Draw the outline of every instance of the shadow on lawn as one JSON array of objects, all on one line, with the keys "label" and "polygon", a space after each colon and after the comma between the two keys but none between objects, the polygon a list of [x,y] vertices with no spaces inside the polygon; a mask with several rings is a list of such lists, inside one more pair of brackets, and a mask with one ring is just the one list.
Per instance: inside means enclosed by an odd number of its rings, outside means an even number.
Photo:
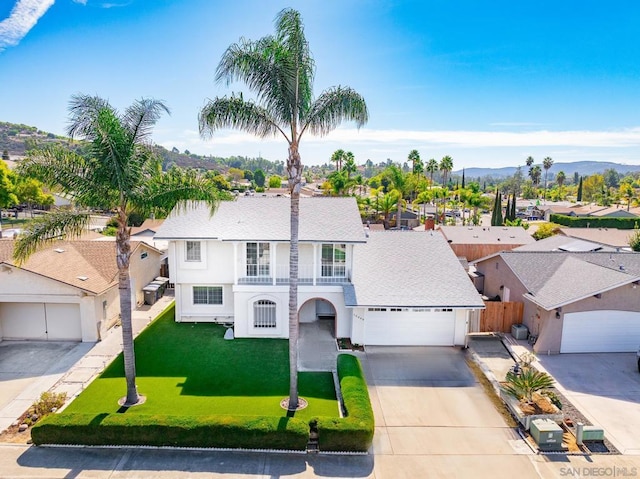
[{"label": "shadow on lawn", "polygon": [[[184,378],[183,382],[173,383],[181,388],[181,396],[239,396],[246,397],[269,396],[288,396],[289,378],[288,341],[283,339],[264,339],[260,338],[225,340],[224,335],[226,327],[209,323],[175,323],[173,307],[151,324],[135,341],[137,378]],[[301,394],[321,399],[336,399],[331,373],[304,373],[299,373],[299,389]],[[121,354],[102,374],[101,378],[124,378],[123,358]]]}]

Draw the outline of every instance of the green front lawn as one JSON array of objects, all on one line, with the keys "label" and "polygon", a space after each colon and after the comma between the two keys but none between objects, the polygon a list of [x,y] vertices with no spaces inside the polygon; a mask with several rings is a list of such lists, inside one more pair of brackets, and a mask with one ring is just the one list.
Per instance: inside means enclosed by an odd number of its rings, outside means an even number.
[{"label": "green front lawn", "polygon": [[[158,415],[195,416],[218,415],[287,416],[278,403],[288,395],[289,372],[288,341],[279,339],[238,339],[227,341],[223,339],[225,328],[214,324],[175,323],[173,306],[164,313],[139,335],[135,342],[138,391],[147,398],[144,404],[130,408],[126,415]],[[122,354],[61,413],[107,414],[119,412],[118,400],[126,393]],[[303,419],[320,416],[339,417],[332,373],[299,373],[299,395],[309,401],[309,406],[294,416]]]}]

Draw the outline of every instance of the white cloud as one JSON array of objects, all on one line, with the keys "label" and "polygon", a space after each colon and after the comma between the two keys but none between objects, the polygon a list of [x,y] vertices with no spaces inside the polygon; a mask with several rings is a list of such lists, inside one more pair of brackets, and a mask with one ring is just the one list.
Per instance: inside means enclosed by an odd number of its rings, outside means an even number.
[{"label": "white cloud", "polygon": [[75,4],[76,3],[81,4],[81,5],[85,5],[87,4],[87,0],[73,0]]},{"label": "white cloud", "polygon": [[55,2],[55,0],[18,0],[11,12],[9,17],[0,22],[0,52],[8,47],[17,45],[20,41],[35,25],[38,21]]}]

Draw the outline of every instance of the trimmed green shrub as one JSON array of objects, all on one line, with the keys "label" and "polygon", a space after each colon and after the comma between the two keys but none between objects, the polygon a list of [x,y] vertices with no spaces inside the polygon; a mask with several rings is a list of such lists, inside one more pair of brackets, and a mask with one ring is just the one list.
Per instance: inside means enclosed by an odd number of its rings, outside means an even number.
[{"label": "trimmed green shrub", "polygon": [[35,425],[31,433],[34,444],[133,445],[262,449],[306,450],[309,434],[309,426],[307,422],[298,418],[246,416],[165,416],[128,415],[123,413],[91,415],[70,413],[62,415],[51,415]]},{"label": "trimmed green shrub", "polygon": [[334,418],[320,417],[315,420],[318,434],[319,450],[324,451],[367,451],[373,440],[375,422],[367,387],[363,372],[359,361],[355,356],[347,354],[340,354],[337,360],[337,371],[347,416],[343,418]]},{"label": "trimmed green shrub", "polygon": [[598,228],[629,229],[636,229],[638,222],[638,218],[624,217],[575,217],[555,214],[551,214],[550,219],[551,222],[572,228],[581,228],[585,227]]}]

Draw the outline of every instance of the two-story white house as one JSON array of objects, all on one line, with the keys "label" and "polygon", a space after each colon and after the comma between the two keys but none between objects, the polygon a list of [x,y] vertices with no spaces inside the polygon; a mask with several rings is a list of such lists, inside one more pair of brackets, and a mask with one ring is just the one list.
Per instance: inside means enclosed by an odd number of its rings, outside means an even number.
[{"label": "two-story white house", "polygon": [[[464,270],[441,235],[425,232],[368,232],[362,225],[355,198],[300,198],[298,295],[299,321],[303,323],[329,318],[335,321],[335,336],[350,338],[353,343],[372,345],[446,345],[463,344],[473,316],[485,306]],[[290,202],[288,198],[242,197],[230,202],[222,202],[213,213],[204,203],[195,203],[186,209],[176,209],[163,224],[154,238],[168,241],[170,281],[175,284],[176,321],[233,323],[235,337],[288,337]]]}]

